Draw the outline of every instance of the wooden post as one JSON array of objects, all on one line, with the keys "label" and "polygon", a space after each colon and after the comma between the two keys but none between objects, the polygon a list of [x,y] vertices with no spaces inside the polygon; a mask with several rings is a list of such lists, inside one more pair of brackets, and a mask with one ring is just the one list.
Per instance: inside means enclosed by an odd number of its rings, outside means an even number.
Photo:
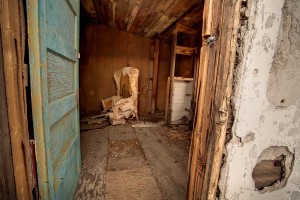
[{"label": "wooden post", "polygon": [[170,91],[170,77],[168,77],[167,86],[166,98],[165,113],[165,125],[169,124],[168,123],[168,117],[169,103],[169,97],[170,93],[169,95]]},{"label": "wooden post", "polygon": [[[197,109],[198,111],[192,138],[190,153],[190,161],[189,182],[188,199],[214,200],[216,197],[217,186],[219,178],[228,120],[228,111],[230,108],[230,101],[232,86],[233,71],[236,53],[236,43],[238,31],[241,0],[235,0],[232,4],[228,4],[220,0],[214,0],[212,12],[210,10],[212,0],[205,1],[204,21],[211,17],[212,19],[211,23],[204,22],[202,39],[204,40],[209,36],[214,36],[218,39],[213,45],[209,46],[206,43],[201,49],[199,81],[197,84],[201,91],[197,95]],[[205,33],[205,29],[210,27],[210,31]]]},{"label": "wooden post", "polygon": [[155,42],[154,59],[153,76],[152,86],[152,90],[151,113],[153,116],[155,113],[156,104],[157,88],[157,81],[158,73],[159,57],[159,49],[160,43],[158,39],[157,38]]},{"label": "wooden post", "polygon": [[197,117],[198,119],[194,128],[193,135],[193,140],[191,144],[192,146],[193,144],[193,150],[191,158],[189,183],[188,198],[189,200],[193,199],[196,175],[197,167],[198,156],[199,154],[200,142],[204,142],[200,140],[201,129],[202,119],[203,115],[202,115],[204,103],[206,85],[206,81],[208,65],[209,52],[209,48],[210,47],[206,46],[201,48],[201,56],[200,67],[200,74],[201,88],[199,96],[198,103]]},{"label": "wooden post", "polygon": [[[232,11],[224,14],[223,19],[225,24],[224,26],[230,31],[223,31],[224,38],[229,38],[223,42],[222,48],[220,54],[224,56],[224,60],[221,61],[220,66],[224,66],[223,71],[226,73],[220,73],[218,79],[218,83],[216,89],[216,94],[219,94],[215,104],[216,104],[217,108],[214,113],[212,117],[214,121],[213,128],[213,133],[212,137],[210,141],[207,159],[207,163],[206,167],[211,169],[210,173],[206,173],[204,179],[205,180],[207,179],[206,183],[207,189],[202,193],[207,195],[203,197],[212,200],[216,199],[217,186],[220,172],[227,128],[228,116],[228,112],[230,108],[230,98],[232,94],[233,74],[236,54],[235,53],[237,46],[237,37],[239,25],[239,21],[241,0],[239,0],[228,10]],[[228,19],[230,19],[228,23]]]},{"label": "wooden post", "polygon": [[168,111],[167,124],[171,123],[170,122],[171,109],[170,106],[172,105],[173,95],[174,77],[175,71],[176,55],[177,37],[177,29],[175,29],[173,33],[173,37],[172,52],[171,62],[170,75],[170,83],[169,100],[169,106]]},{"label": "wooden post", "polygon": [[11,142],[11,151],[13,163],[13,169],[9,170],[15,174],[13,174],[15,181],[16,199],[32,199],[32,187],[31,176],[32,178],[30,151],[29,140],[29,136],[27,124],[26,97],[23,76],[22,76],[24,64],[24,57],[25,41],[23,41],[25,37],[22,31],[22,26],[24,29],[23,3],[22,1],[14,0],[3,0],[1,3],[2,9],[0,17],[2,43],[3,51],[3,59],[5,87],[7,110],[7,117]]}]

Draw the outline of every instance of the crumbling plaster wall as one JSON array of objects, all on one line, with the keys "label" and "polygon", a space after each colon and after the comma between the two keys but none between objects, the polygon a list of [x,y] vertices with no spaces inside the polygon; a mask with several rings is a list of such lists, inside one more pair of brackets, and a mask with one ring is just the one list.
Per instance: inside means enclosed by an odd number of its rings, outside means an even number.
[{"label": "crumbling plaster wall", "polygon": [[[233,105],[233,110],[235,119],[232,131],[232,139],[226,144],[224,165],[221,170],[219,185],[220,193],[220,199],[228,199],[232,200],[239,199],[300,199],[300,99],[299,95],[300,89],[299,71],[300,67],[299,53],[300,45],[299,40],[300,34],[298,34],[300,29],[298,15],[300,7],[298,0],[248,0],[248,7],[245,14],[247,22],[241,28],[241,46],[238,50],[238,55],[240,56],[235,75]],[[287,147],[287,150],[292,153],[294,157],[292,163],[291,173],[285,185],[281,188],[264,192],[256,190],[252,176],[252,172],[262,152],[266,149],[273,146]],[[282,54],[282,58],[288,57],[283,65],[278,63],[278,54]],[[283,6],[289,7],[288,11],[293,12],[293,14],[287,13]],[[287,26],[294,27],[293,29],[287,30]],[[284,41],[286,37],[290,37],[288,41]],[[281,16],[286,13],[290,16]],[[269,156],[272,157],[272,150]],[[287,25],[289,21],[291,25]]]}]

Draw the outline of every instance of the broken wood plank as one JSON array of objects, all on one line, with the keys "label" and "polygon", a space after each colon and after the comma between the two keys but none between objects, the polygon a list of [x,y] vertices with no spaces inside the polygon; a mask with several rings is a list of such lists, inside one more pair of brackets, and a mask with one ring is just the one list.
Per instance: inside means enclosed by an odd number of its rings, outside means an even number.
[{"label": "broken wood plank", "polygon": [[154,59],[153,74],[152,89],[152,93],[151,110],[151,114],[154,115],[155,113],[156,103],[157,89],[158,73],[159,55],[159,49],[160,43],[158,39],[156,39],[155,42]]},{"label": "broken wood plank", "polygon": [[105,121],[107,121],[107,119],[105,118],[98,118],[94,119],[84,118],[86,119],[82,119],[81,122],[87,122],[87,124],[90,124],[101,123]]}]

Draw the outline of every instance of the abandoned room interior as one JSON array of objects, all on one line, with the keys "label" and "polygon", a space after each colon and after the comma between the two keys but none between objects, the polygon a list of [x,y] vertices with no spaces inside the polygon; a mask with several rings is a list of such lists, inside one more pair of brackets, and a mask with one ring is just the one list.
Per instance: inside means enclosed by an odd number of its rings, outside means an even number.
[{"label": "abandoned room interior", "polygon": [[300,200],[300,0],[290,0],[99,0],[1,0],[0,5],[0,78],[0,199],[131,199],[194,199],[209,200],[280,199]]}]

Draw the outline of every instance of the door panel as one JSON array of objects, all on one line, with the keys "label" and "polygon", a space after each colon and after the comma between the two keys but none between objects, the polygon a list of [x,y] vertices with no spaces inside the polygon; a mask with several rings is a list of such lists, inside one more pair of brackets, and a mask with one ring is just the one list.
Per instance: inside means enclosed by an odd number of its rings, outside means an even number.
[{"label": "door panel", "polygon": [[28,25],[30,68],[30,74],[32,98],[32,104],[36,145],[36,153],[39,182],[40,198],[45,199],[72,199],[79,178],[80,170],[80,149],[79,126],[78,93],[78,61],[77,57],[79,46],[79,0],[57,0],[53,1],[43,0],[28,0]]}]

